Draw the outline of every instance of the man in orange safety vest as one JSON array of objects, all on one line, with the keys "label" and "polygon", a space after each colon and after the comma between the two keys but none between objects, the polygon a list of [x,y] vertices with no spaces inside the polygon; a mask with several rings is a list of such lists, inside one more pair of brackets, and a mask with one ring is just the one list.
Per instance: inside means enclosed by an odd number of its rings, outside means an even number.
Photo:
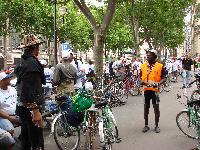
[{"label": "man in orange safety vest", "polygon": [[160,129],[158,125],[159,121],[160,114],[159,105],[160,100],[159,97],[158,93],[159,91],[159,86],[165,82],[165,71],[162,63],[157,62],[157,51],[155,50],[150,50],[146,52],[147,61],[145,62],[141,65],[141,70],[140,74],[141,84],[143,85],[144,97],[144,113],[145,125],[142,131],[144,133],[151,129],[148,127],[148,117],[150,105],[150,101],[152,100],[153,108],[154,108],[155,120],[155,126],[154,131],[157,133],[161,132],[160,131]]}]

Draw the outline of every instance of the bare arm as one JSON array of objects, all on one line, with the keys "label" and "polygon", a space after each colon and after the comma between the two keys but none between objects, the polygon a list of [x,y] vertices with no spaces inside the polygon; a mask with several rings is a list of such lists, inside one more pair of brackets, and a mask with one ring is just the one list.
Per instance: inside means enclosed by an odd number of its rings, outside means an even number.
[{"label": "bare arm", "polygon": [[15,116],[9,116],[9,114],[1,110],[0,111],[0,117],[6,119],[7,119],[13,123],[19,122],[18,121]]}]

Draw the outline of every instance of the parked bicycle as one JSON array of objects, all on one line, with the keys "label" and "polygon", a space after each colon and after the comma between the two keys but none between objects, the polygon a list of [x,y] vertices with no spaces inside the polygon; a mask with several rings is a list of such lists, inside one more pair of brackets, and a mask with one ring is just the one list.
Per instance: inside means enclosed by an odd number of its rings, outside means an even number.
[{"label": "parked bicycle", "polygon": [[199,110],[200,106],[200,87],[199,89],[200,81],[200,76],[198,75],[196,75],[196,79],[187,86],[191,86],[195,81],[197,85],[197,90],[194,90],[191,95],[192,96],[188,97],[187,92],[187,88],[184,89],[184,94],[182,95],[179,92],[177,95],[177,99],[181,99],[183,95],[184,98],[185,96],[187,104],[187,108],[182,110],[182,111],[177,114],[176,118],[176,122],[179,129],[186,135],[190,138],[197,139],[199,139],[200,131],[200,114]]}]

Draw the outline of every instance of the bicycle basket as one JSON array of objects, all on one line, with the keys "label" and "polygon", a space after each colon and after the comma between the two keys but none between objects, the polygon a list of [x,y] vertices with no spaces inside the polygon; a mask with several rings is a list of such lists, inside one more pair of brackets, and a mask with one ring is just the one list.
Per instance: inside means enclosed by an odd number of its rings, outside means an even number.
[{"label": "bicycle basket", "polygon": [[84,92],[81,92],[72,97],[72,110],[75,112],[81,112],[91,107],[93,102],[93,100],[90,96],[86,95],[88,93]]},{"label": "bicycle basket", "polygon": [[82,112],[69,112],[71,113],[67,114],[67,120],[70,125],[74,127],[77,127],[78,126],[83,122],[84,118],[84,113]]}]

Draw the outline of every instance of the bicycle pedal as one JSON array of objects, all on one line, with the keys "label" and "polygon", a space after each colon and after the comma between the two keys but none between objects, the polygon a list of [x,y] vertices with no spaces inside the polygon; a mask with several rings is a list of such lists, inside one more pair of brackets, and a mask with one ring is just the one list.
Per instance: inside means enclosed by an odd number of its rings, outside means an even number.
[{"label": "bicycle pedal", "polygon": [[119,143],[123,140],[121,138],[117,138],[116,141],[116,143]]}]

